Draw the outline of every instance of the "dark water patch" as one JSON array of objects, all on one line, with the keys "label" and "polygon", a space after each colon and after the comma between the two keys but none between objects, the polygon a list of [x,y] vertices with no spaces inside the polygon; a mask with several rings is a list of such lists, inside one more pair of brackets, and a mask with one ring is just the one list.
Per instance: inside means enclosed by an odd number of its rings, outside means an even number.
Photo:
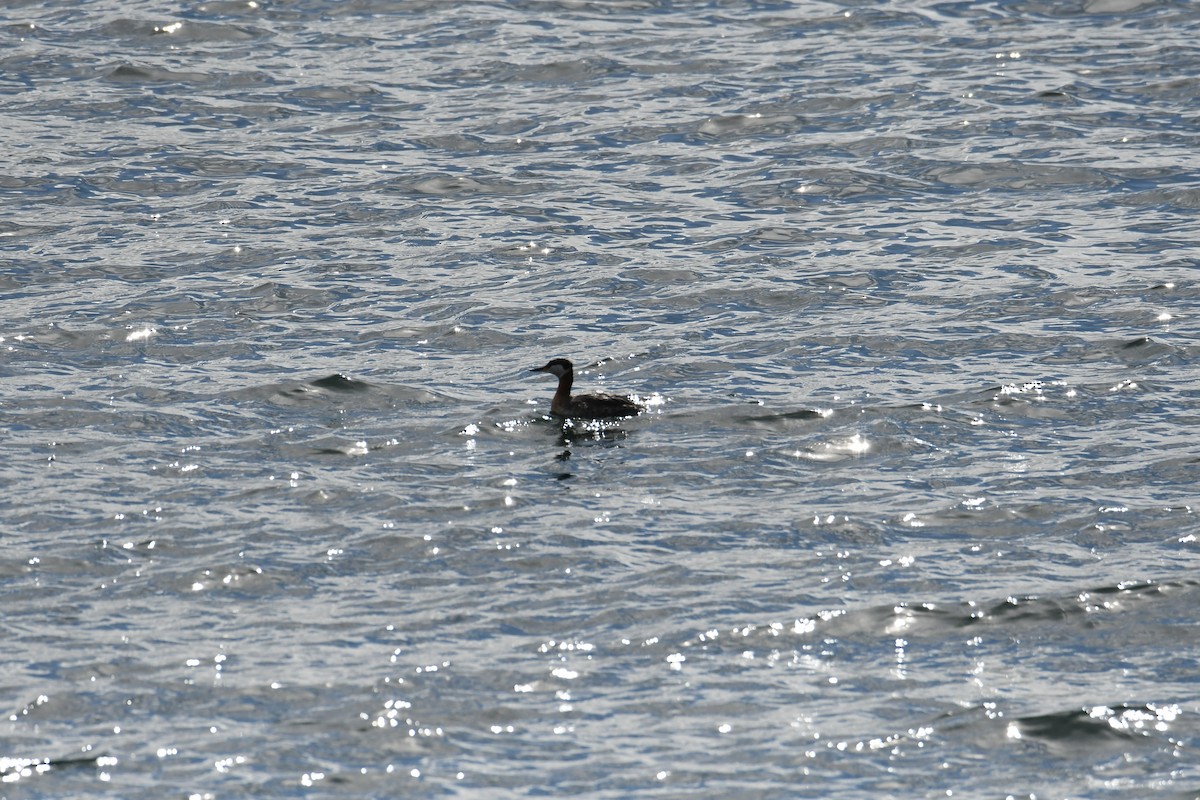
[{"label": "dark water patch", "polygon": [[[785,650],[812,641],[852,649],[889,642],[898,634],[917,650],[929,643],[955,640],[960,629],[975,629],[979,636],[994,637],[999,633],[1024,642],[1049,641],[1065,633],[1063,625],[1095,630],[1103,634],[1119,634],[1126,619],[1135,621],[1155,614],[1152,606],[1166,604],[1173,608],[1186,603],[1195,593],[1196,585],[1189,582],[1147,582],[1124,586],[1100,587],[1070,596],[1009,598],[997,603],[943,603],[901,602],[889,607],[861,608],[850,607],[815,610],[794,619],[748,624],[736,630],[732,641],[725,641],[723,630],[699,637],[707,653],[735,652],[738,647],[761,647],[768,644]],[[799,607],[812,607],[817,600],[800,596],[794,599]],[[662,644],[668,649],[680,645],[669,641]],[[832,542],[823,541],[816,546],[838,546]],[[860,543],[877,540],[870,536]]]},{"label": "dark water patch", "polygon": [[268,384],[229,391],[224,396],[240,403],[248,401],[290,406],[318,405],[326,407],[352,401],[349,407],[361,411],[396,409],[405,406],[419,406],[444,402],[444,396],[435,391],[421,387],[371,382],[350,378],[341,373],[299,384],[293,383]]},{"label": "dark water patch", "polygon": [[760,427],[781,432],[803,427],[807,428],[812,421],[829,418],[832,414],[824,411],[808,409],[802,409],[795,411],[756,415],[746,415],[735,417],[735,419],[752,427]]},{"label": "dark water patch", "polygon": [[1132,705],[1123,703],[1112,706],[1099,706],[1032,716],[1017,717],[1013,721],[1023,738],[1031,738],[1055,748],[1064,747],[1076,752],[1081,747],[1113,745],[1124,747],[1127,743],[1141,739],[1162,739],[1169,735],[1173,723],[1182,712],[1178,706]]},{"label": "dark water patch", "polygon": [[151,84],[190,84],[203,85],[212,81],[212,77],[203,73],[174,71],[163,68],[150,67],[122,64],[108,71],[105,76],[107,80],[120,83],[129,83],[142,85]]},{"label": "dark water patch", "polygon": [[[1182,592],[1185,597],[1195,593],[1198,584],[1188,582],[1163,582],[1147,581],[1128,585],[1106,586],[1083,590],[1072,596],[1046,597],[1036,596],[1010,597],[1001,602],[985,605],[975,603],[946,607],[925,603],[899,605],[878,620],[886,626],[892,626],[900,619],[904,619],[903,627],[906,633],[942,635],[946,626],[955,628],[981,625],[1036,629],[1050,623],[1067,623],[1089,627],[1112,623],[1105,619],[1131,611],[1131,605],[1149,602],[1179,602],[1175,596]],[[917,624],[908,628],[909,620]]]},{"label": "dark water patch", "polygon": [[311,381],[310,385],[322,389],[328,389],[333,391],[354,392],[367,391],[371,385],[365,382],[353,379],[339,373]]},{"label": "dark water patch", "polygon": [[208,22],[193,19],[152,21],[125,18],[110,21],[88,32],[108,40],[120,40],[138,42],[151,37],[161,37],[165,40],[182,44],[211,43],[235,43],[270,37],[267,30],[250,26]]},{"label": "dark water patch", "polygon": [[105,755],[87,756],[67,756],[55,758],[47,757],[32,758],[26,757],[7,757],[0,760],[0,776],[6,777],[13,782],[44,774],[52,770],[56,771],[113,766],[119,762],[117,758]]}]

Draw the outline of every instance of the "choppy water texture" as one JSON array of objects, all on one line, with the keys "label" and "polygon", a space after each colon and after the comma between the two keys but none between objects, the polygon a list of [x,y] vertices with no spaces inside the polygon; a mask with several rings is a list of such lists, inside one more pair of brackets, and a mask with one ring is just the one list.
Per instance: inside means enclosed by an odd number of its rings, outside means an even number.
[{"label": "choppy water texture", "polygon": [[[1197,472],[1200,179],[1200,11],[1194,3],[1099,0],[1040,2],[195,2],[97,2],[10,5],[2,24],[0,481],[2,797],[892,797],[1194,797],[1200,792]],[[659,403],[637,419],[587,428],[546,418],[553,381],[524,371],[558,355],[575,359],[581,387],[651,396]]]}]

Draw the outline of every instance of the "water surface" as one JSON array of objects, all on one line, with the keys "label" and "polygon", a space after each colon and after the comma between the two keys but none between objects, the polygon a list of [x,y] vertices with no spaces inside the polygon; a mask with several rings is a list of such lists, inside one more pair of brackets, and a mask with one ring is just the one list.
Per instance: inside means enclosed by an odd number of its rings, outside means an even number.
[{"label": "water surface", "polygon": [[[0,477],[5,797],[326,797],[1195,797],[1196,686],[1198,346],[1198,13],[1192,4],[1122,1],[965,3],[345,2],[159,4],[98,0],[73,6],[28,2],[3,12],[0,262]],[[653,398],[642,416],[601,426],[547,418],[552,381],[525,371],[559,355],[575,360],[579,387]]]}]

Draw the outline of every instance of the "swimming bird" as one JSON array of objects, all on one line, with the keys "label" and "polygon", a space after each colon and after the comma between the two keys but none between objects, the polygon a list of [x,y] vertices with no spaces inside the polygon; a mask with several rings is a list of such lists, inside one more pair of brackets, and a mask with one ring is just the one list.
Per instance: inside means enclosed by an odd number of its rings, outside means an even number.
[{"label": "swimming bird", "polygon": [[596,420],[605,418],[635,416],[644,408],[629,397],[605,394],[571,396],[573,381],[573,363],[565,358],[555,358],[542,367],[531,369],[530,372],[544,372],[558,377],[557,389],[551,404],[551,412],[554,416]]}]

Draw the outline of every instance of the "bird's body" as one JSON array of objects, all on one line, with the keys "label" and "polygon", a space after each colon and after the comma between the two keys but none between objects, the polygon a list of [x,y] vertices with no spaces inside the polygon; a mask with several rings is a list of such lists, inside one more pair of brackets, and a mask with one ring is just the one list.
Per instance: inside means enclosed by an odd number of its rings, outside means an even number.
[{"label": "bird's body", "polygon": [[551,413],[556,416],[590,420],[634,416],[642,410],[642,406],[629,397],[605,394],[598,394],[571,396],[573,381],[573,365],[568,359],[555,358],[542,367],[529,370],[533,372],[544,372],[558,377],[558,387],[551,404]]}]

